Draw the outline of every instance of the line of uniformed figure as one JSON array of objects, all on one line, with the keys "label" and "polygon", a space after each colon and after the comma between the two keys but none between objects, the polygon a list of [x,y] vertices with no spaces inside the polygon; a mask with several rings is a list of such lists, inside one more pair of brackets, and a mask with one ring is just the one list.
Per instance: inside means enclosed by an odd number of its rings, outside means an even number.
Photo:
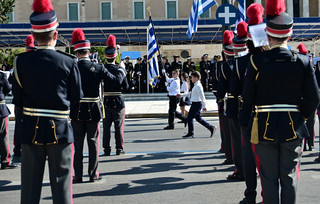
[{"label": "line of uniformed figure", "polygon": [[[130,57],[126,56],[125,59],[125,66],[127,73],[127,79],[129,83],[129,88],[128,93],[147,93],[147,55],[145,55],[143,59],[140,57],[136,59],[137,63],[134,65],[130,61]],[[172,70],[177,69],[181,73],[187,73],[191,78],[191,73],[197,69],[194,63],[189,55],[186,59],[188,60],[183,63],[180,61],[180,57],[177,55],[173,56],[173,60],[171,64],[169,62],[166,56],[162,57],[161,58],[159,54],[158,59],[158,64],[160,75],[156,87],[154,87],[154,92],[166,92],[165,78],[165,74],[171,75]],[[200,64],[201,82],[205,91],[209,91],[212,90],[211,83],[212,85],[212,78],[213,62],[221,60],[221,56],[216,56],[211,60],[208,59],[208,54],[204,54],[201,58]]]},{"label": "line of uniformed figure", "polygon": [[[285,13],[284,0],[268,0],[267,5],[267,27],[266,32],[270,46],[261,46],[255,44],[262,35],[255,36],[253,30],[255,25],[263,23],[264,8],[259,4],[251,4],[247,11],[249,18],[248,24],[242,21],[237,26],[238,34],[235,38],[232,31],[225,31],[223,37],[223,61],[214,63],[213,76],[213,91],[217,99],[219,117],[221,141],[221,151],[225,153],[226,159],[223,163],[227,165],[234,164],[237,169],[226,178],[231,181],[245,181],[246,187],[244,192],[245,198],[239,203],[256,203],[257,169],[261,178],[263,203],[297,203],[297,189],[299,178],[299,172],[300,162],[303,150],[312,150],[314,146],[314,122],[315,112],[319,102],[318,82],[320,82],[319,62],[314,67],[303,44],[298,46],[299,53],[288,49],[287,42],[292,33],[292,18]],[[319,163],[319,157],[314,161]]]}]

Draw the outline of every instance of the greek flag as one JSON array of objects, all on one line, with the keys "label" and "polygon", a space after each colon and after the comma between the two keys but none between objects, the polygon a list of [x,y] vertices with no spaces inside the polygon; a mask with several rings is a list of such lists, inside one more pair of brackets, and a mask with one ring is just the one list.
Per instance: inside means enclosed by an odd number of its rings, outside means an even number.
[{"label": "greek flag", "polygon": [[214,0],[193,0],[193,6],[192,6],[188,24],[188,29],[187,34],[190,40],[193,33],[197,32],[198,22],[198,17],[212,6],[215,4],[217,4],[218,5],[216,1]]},{"label": "greek flag", "polygon": [[[239,2],[238,3],[239,16],[236,22],[236,25],[240,22],[243,21],[245,21],[246,17],[246,1],[244,0],[235,0]],[[236,31],[236,27],[235,28],[235,33]]]},{"label": "greek flag", "polygon": [[155,87],[157,82],[157,78],[159,77],[159,71],[158,64],[157,60],[158,48],[154,32],[151,16],[149,17],[150,23],[149,22],[148,41],[148,62],[149,66],[148,73],[148,80],[149,84],[153,87]]}]

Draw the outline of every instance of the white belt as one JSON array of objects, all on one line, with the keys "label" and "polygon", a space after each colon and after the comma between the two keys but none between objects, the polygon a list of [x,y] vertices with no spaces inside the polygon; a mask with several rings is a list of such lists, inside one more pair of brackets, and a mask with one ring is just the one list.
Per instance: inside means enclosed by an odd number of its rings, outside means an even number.
[{"label": "white belt", "polygon": [[120,92],[104,92],[104,96],[120,96],[123,94]]},{"label": "white belt", "polygon": [[61,110],[42,109],[31,108],[23,107],[23,114],[25,115],[34,116],[51,117],[65,118],[69,118],[70,110],[63,111]]},{"label": "white belt", "polygon": [[297,105],[281,104],[275,104],[271,105],[267,105],[255,106],[256,113],[257,112],[298,112],[300,111],[298,106]]},{"label": "white belt", "polygon": [[89,103],[92,102],[99,102],[100,101],[99,97],[83,97],[80,101],[80,103],[85,102]]}]

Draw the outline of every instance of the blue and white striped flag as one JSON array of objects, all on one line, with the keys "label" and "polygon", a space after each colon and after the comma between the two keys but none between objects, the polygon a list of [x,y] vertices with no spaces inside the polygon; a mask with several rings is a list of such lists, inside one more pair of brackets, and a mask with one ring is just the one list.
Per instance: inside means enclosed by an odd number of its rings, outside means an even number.
[{"label": "blue and white striped flag", "polygon": [[157,78],[159,77],[159,71],[157,58],[158,52],[158,48],[155,35],[154,32],[151,16],[149,17],[150,23],[149,22],[148,41],[148,62],[149,66],[148,75],[148,80],[149,84],[153,87],[155,87],[157,82]]},{"label": "blue and white striped flag", "polygon": [[215,4],[217,4],[218,5],[216,1],[214,0],[193,0],[193,6],[192,6],[188,24],[188,29],[187,34],[190,40],[193,33],[197,32],[198,22],[198,17],[212,6]]},{"label": "blue and white striped flag", "polygon": [[[236,22],[236,25],[240,22],[243,21],[245,21],[246,17],[246,1],[244,0],[235,0],[239,2],[238,3],[239,16]],[[235,27],[235,33],[236,31],[236,26]]]}]

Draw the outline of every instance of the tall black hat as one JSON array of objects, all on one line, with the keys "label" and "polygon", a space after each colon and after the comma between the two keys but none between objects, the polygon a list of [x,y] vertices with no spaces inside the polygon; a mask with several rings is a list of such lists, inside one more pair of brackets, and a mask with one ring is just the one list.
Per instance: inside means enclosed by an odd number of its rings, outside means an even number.
[{"label": "tall black hat", "polygon": [[85,37],[84,33],[81,28],[78,28],[74,30],[72,34],[72,45],[74,45],[74,51],[83,50],[90,50],[91,48],[90,41],[85,39]]},{"label": "tall black hat", "polygon": [[237,24],[237,31],[238,35],[232,40],[233,45],[233,49],[246,49],[247,47],[246,42],[248,39],[247,35],[248,35],[247,29],[248,25],[245,21],[242,21]]},{"label": "tall black hat", "polygon": [[286,13],[285,12],[286,8],[285,4],[285,0],[267,0],[266,7],[267,20],[266,22],[267,26],[266,31],[268,35],[277,38],[283,38],[288,37],[292,35],[293,19]]},{"label": "tall black hat", "polygon": [[232,40],[234,37],[234,35],[232,31],[226,30],[223,35],[223,51],[226,55],[230,56],[234,56],[234,50],[232,44]]},{"label": "tall black hat", "polygon": [[31,14],[30,19],[31,24],[32,28],[32,31],[36,33],[40,33],[49,32],[56,29],[58,25],[56,13],[53,9],[52,5],[51,0],[34,0],[32,7],[34,12]]}]

